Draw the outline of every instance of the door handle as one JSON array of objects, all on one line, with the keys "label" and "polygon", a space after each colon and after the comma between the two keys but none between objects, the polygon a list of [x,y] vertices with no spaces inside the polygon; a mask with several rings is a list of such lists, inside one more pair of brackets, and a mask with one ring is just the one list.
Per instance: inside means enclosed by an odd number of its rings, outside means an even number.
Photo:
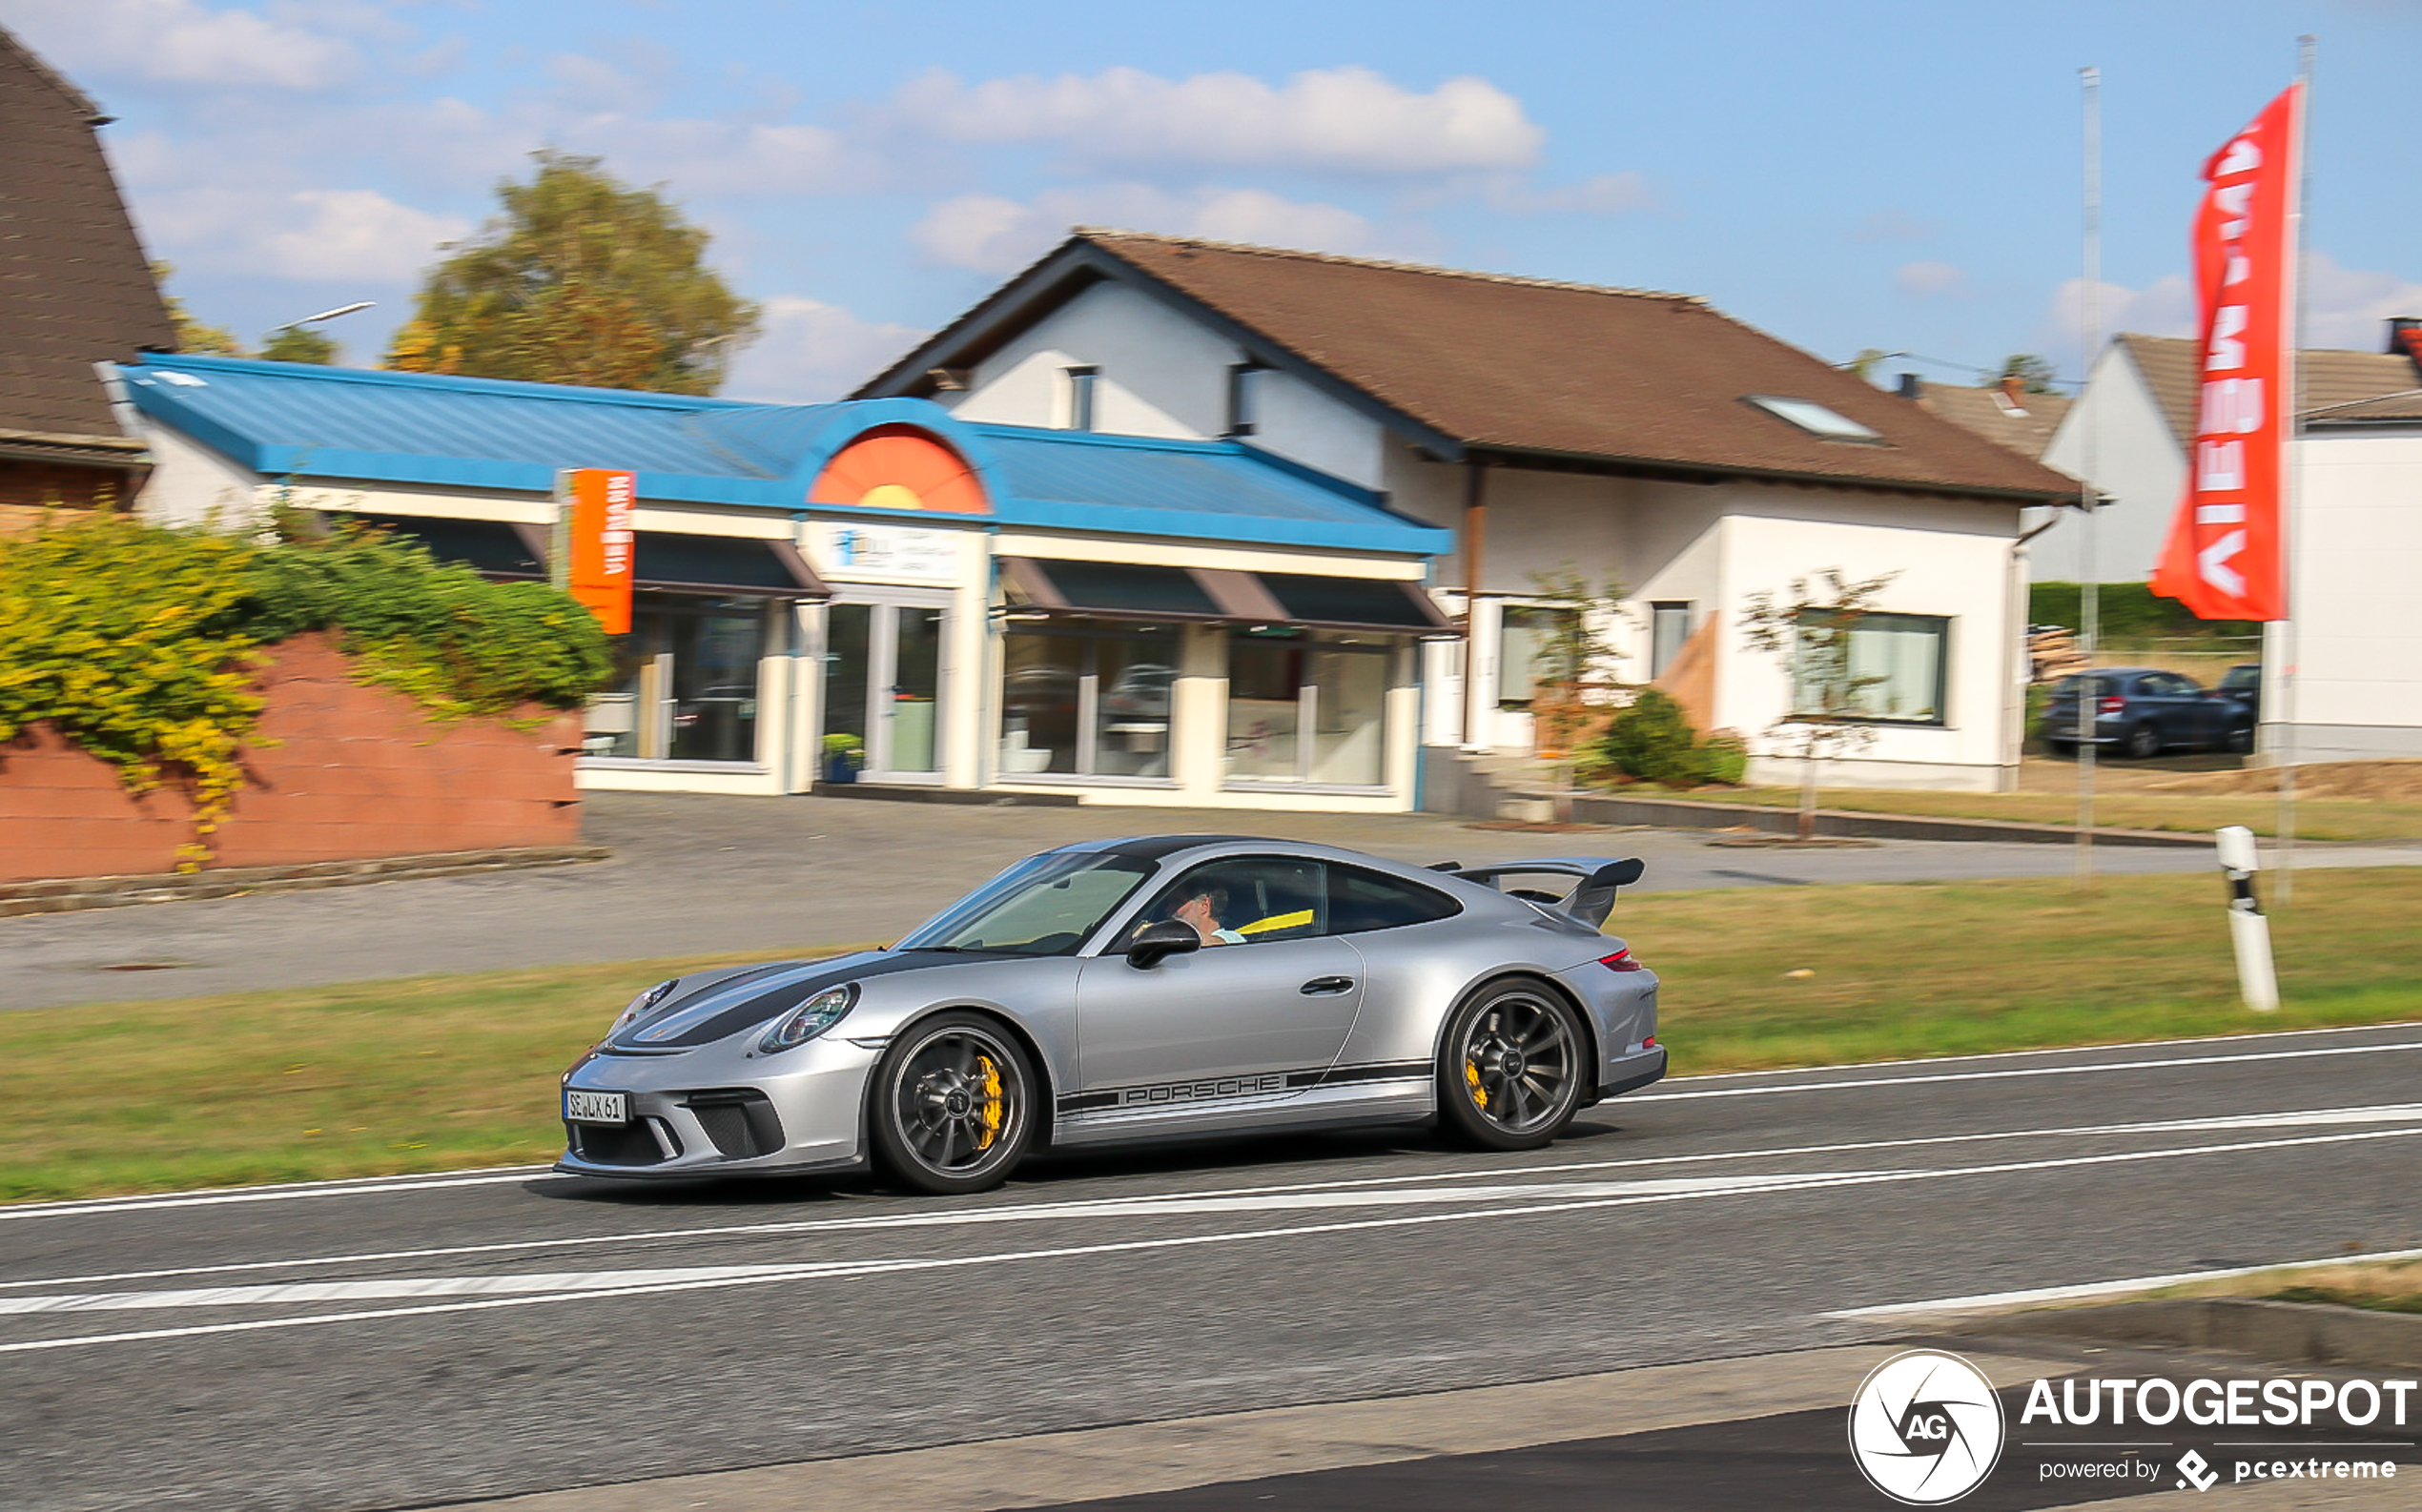
[{"label": "door handle", "polygon": [[1302,995],[1334,995],[1351,991],[1355,985],[1354,980],[1346,976],[1324,976],[1305,982],[1299,991]]}]

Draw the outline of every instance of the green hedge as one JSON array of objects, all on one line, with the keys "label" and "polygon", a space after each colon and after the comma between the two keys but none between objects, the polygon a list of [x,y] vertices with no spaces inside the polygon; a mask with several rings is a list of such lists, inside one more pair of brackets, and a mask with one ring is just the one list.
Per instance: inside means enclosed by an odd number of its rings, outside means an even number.
[{"label": "green hedge", "polygon": [[[2240,636],[2258,635],[2262,627],[2257,622],[2200,620],[2178,601],[2155,596],[2144,582],[2102,583],[2099,600],[2099,638],[2104,640]],[[2082,628],[2082,583],[2046,581],[2030,585],[2029,623],[2076,629]]]}]

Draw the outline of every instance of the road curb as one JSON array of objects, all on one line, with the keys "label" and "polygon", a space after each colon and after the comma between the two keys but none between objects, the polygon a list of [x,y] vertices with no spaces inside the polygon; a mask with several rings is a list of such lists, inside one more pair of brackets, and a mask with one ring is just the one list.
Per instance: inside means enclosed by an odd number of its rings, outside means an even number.
[{"label": "road curb", "polygon": [[0,884],[0,918],[263,892],[286,891],[548,867],[604,860],[612,852],[603,846],[565,846],[500,848],[278,866],[215,868],[195,872],[46,879]]},{"label": "road curb", "polygon": [[[1798,816],[1794,809],[1685,800],[1576,795],[1570,803],[1574,821],[1673,828],[1749,828],[1768,833],[1796,834]],[[1814,830],[1822,836],[1971,842],[2076,843],[2078,832],[2073,827],[1990,820],[1967,820],[1818,808]],[[2098,845],[2159,848],[2207,848],[2212,842],[2206,834],[2099,828],[2092,832]]]},{"label": "road curb", "polygon": [[2331,1305],[2243,1298],[2168,1298],[2081,1308],[2017,1313],[1971,1320],[1956,1332],[2002,1338],[2014,1335],[2217,1350],[2284,1363],[2397,1369],[2422,1368],[2422,1316]]}]

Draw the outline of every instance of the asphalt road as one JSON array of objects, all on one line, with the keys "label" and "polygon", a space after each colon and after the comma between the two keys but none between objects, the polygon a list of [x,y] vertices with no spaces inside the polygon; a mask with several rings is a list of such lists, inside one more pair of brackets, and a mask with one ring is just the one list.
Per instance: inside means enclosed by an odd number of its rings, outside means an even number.
[{"label": "asphalt road", "polygon": [[[1550,833],[1478,829],[1455,818],[1080,807],[999,807],[845,800],[589,794],[585,807],[586,838],[614,848],[610,861],[555,868],[0,919],[0,1009],[175,996],[557,964],[781,950],[892,938],[1014,859],[1078,839],[1144,832],[1248,832],[1336,844],[1420,863],[1614,851],[1650,862],[1642,890],[2068,875],[2072,852],[2062,845],[1878,842],[1809,849],[1726,846],[1700,832],[1625,830]],[[2211,869],[2207,849],[2102,848],[2097,865],[2113,873]],[[2422,864],[2422,847],[2305,847],[2306,865]]]},{"label": "asphalt road", "polygon": [[0,1210],[0,1482],[16,1507],[389,1508],[1245,1408],[1472,1386],[1885,1338],[1899,1325],[1844,1310],[2422,1245],[2414,1175],[2422,1130],[2422,1025],[1679,1080],[1588,1113],[1570,1139],[1535,1155],[1472,1155],[1418,1134],[1309,1138],[1059,1162],[978,1199],[909,1199],[860,1185],[601,1186],[527,1170]]}]

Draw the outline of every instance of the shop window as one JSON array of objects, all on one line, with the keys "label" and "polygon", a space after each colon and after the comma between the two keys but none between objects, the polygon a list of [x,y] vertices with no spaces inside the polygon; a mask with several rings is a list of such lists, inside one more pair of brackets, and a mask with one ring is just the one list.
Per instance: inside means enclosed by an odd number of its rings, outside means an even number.
[{"label": "shop window", "polygon": [[1824,683],[1835,676],[1846,681],[1849,708],[1859,718],[1873,723],[1944,725],[1949,618],[1874,612],[1861,615],[1851,628],[1845,666],[1836,669],[1819,666],[1804,631],[1800,654],[1795,659],[1794,709],[1798,716],[1825,713]]},{"label": "shop window", "polygon": [[1392,651],[1385,644],[1242,635],[1230,638],[1226,746],[1228,778],[1243,782],[1375,787],[1385,783],[1385,708]]},{"label": "shop window", "polygon": [[1004,637],[1003,727],[997,770],[1003,778],[1047,774],[1160,780],[1168,775],[1180,635],[1167,627],[1064,623],[1013,631]]},{"label": "shop window", "polygon": [[590,703],[584,754],[602,757],[729,763],[758,761],[759,677],[772,624],[765,601],[688,599],[666,595],[640,595],[634,605],[632,631],[612,641],[615,682]]},{"label": "shop window", "polygon": [[1089,432],[1096,430],[1098,368],[1092,366],[1072,366],[1064,370],[1067,386],[1067,428],[1075,431]]},{"label": "shop window", "polygon": [[1655,602],[1651,604],[1652,641],[1650,676],[1652,680],[1662,676],[1687,642],[1691,633],[1692,604],[1687,602]]}]

